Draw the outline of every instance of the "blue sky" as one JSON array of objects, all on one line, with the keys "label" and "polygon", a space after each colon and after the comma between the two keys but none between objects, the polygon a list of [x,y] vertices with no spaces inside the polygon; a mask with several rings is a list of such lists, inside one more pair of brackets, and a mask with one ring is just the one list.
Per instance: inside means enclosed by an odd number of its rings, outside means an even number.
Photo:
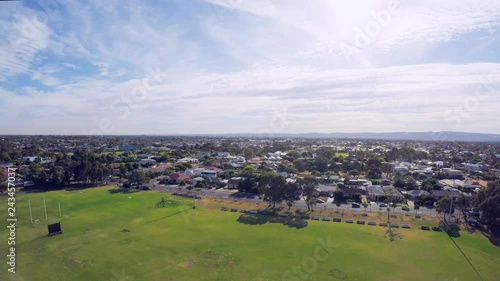
[{"label": "blue sky", "polygon": [[0,2],[0,125],[1,134],[152,134],[263,133],[434,131],[446,130],[491,133],[500,133],[500,38],[500,1],[419,1],[413,4],[402,1],[319,1],[284,1],[254,0],[142,1],[136,4],[119,1],[52,1]]}]

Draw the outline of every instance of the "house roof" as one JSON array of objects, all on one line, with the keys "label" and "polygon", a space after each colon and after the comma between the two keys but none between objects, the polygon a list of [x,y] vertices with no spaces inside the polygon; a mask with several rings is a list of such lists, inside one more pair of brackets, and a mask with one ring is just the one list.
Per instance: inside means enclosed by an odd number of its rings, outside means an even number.
[{"label": "house roof", "polygon": [[366,194],[366,190],[358,188],[359,187],[339,187],[339,189],[343,191],[345,195],[353,195],[357,193],[364,195]]},{"label": "house roof", "polygon": [[337,186],[335,185],[319,185],[318,187],[319,191],[328,192],[332,192],[337,190]]},{"label": "house roof", "polygon": [[173,173],[169,175],[169,178],[172,179],[176,180],[177,179],[183,180],[191,178],[188,175],[181,173],[176,172],[178,173]]},{"label": "house roof", "polygon": [[432,194],[437,197],[457,197],[460,195],[460,191],[456,190],[432,190],[431,193]]},{"label": "house roof", "polygon": [[384,195],[385,193],[381,186],[379,185],[372,185],[367,187],[367,191],[369,195]]},{"label": "house roof", "polygon": [[395,188],[391,186],[385,186],[387,187],[383,187],[383,191],[384,190],[386,195],[393,196],[397,196],[402,197],[402,194]]}]

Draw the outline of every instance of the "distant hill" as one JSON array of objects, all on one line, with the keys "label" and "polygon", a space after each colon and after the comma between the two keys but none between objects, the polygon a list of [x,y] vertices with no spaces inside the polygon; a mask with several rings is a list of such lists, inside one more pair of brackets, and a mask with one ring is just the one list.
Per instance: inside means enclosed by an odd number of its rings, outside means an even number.
[{"label": "distant hill", "polygon": [[500,142],[500,135],[496,134],[475,133],[459,132],[442,131],[440,132],[399,132],[377,133],[310,133],[290,134],[282,133],[258,135],[260,134],[226,134],[226,135],[246,137],[279,137],[302,138],[337,138],[346,139],[350,138],[357,139],[369,139],[392,140],[411,140],[434,141],[461,141],[484,142]]}]

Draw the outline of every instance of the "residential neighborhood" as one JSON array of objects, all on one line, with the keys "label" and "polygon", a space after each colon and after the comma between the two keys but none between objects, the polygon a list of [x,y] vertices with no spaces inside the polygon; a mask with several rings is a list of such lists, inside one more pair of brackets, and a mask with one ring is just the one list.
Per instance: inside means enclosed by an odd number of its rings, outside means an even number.
[{"label": "residential neighborhood", "polygon": [[[203,137],[67,137],[45,136],[41,138],[26,136],[1,138],[1,164],[4,171],[9,167],[20,167],[17,186],[26,189],[51,189],[75,184],[100,185],[114,182],[121,186],[154,189],[159,189],[163,186],[188,191],[212,190],[226,197],[235,192],[246,193],[265,200],[262,177],[270,175],[284,179],[283,184],[299,186],[298,196],[293,200],[297,206],[308,206],[299,189],[307,182],[312,182],[315,186],[317,200],[312,207],[335,208],[337,201],[347,208],[350,202],[368,202],[378,208],[378,204],[421,205],[423,212],[434,212],[438,202],[445,197],[455,201],[462,197],[472,202],[474,197],[490,183],[500,178],[500,145],[493,143],[452,143],[412,141],[305,139],[278,138],[274,139]],[[284,199],[278,199],[277,203],[282,203]]]}]

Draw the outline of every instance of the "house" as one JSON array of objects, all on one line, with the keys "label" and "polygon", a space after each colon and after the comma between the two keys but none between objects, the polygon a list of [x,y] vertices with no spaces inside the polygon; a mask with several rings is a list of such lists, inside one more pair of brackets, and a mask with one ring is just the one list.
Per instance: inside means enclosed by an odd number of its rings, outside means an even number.
[{"label": "house", "polygon": [[334,193],[337,189],[337,186],[335,185],[319,185],[317,188],[317,189],[319,192],[320,196],[329,196],[329,195]]},{"label": "house", "polygon": [[362,187],[350,187],[339,185],[339,186],[338,190],[342,190],[344,192],[344,196],[347,197],[351,197],[356,194],[365,195],[366,195],[366,187],[360,186]]},{"label": "house", "polygon": [[286,178],[290,175],[286,172],[284,171],[282,172],[277,172],[277,175],[282,177]]},{"label": "house", "polygon": [[179,184],[183,181],[187,182],[188,180],[189,182],[190,178],[188,175],[181,173],[177,172],[169,175],[169,183],[172,183]]},{"label": "house", "polygon": [[340,176],[336,175],[332,175],[328,177],[328,180],[332,181],[337,182],[340,180]]},{"label": "house", "polygon": [[200,177],[196,177],[191,180],[191,184],[194,186],[199,182],[203,182],[204,180],[204,178]]},{"label": "house", "polygon": [[41,163],[43,159],[42,157],[34,156],[29,156],[27,157],[23,157],[24,161],[27,162],[34,162]]},{"label": "house", "polygon": [[24,181],[23,184],[24,187],[28,187],[33,186],[36,184],[31,180],[27,180],[29,181]]},{"label": "house", "polygon": [[138,153],[137,158],[144,159],[149,159],[153,157],[155,155],[151,154],[139,154]]},{"label": "house", "polygon": [[463,175],[462,171],[450,168],[443,168],[441,171],[446,174],[447,174],[449,178],[462,178],[463,176]]},{"label": "house", "polygon": [[161,163],[157,165],[151,168],[150,167],[150,171],[155,172],[163,172],[167,170],[169,168],[173,167],[174,165],[170,163]]},{"label": "house", "polygon": [[200,161],[197,158],[187,157],[183,158],[180,159],[176,161],[179,163],[197,163]]},{"label": "house", "polygon": [[265,157],[267,161],[271,161],[275,162],[273,161],[279,161],[283,159],[279,156],[268,156],[270,157]]},{"label": "house", "polygon": [[260,157],[254,157],[256,158],[248,159],[246,162],[249,164],[258,165],[262,163],[262,161]]},{"label": "house", "polygon": [[453,189],[449,189],[445,190],[431,190],[430,193],[437,199],[435,200],[439,200],[442,198],[447,197],[451,198],[455,198],[459,197],[461,193],[459,190]]},{"label": "house", "polygon": [[371,185],[367,187],[367,194],[368,198],[372,201],[379,201],[379,197],[381,196],[385,196],[385,192],[383,188],[379,185]]},{"label": "house", "polygon": [[138,164],[141,166],[153,165],[157,163],[156,162],[154,159],[150,159],[146,158],[147,159],[142,159],[138,161]]},{"label": "house", "polygon": [[381,183],[383,186],[392,185],[392,181],[389,179],[385,178],[381,180]]},{"label": "house", "polygon": [[478,164],[464,163],[464,169],[468,171],[487,171],[488,169],[488,167],[484,165],[480,164]]},{"label": "house", "polygon": [[472,190],[481,189],[482,187],[479,181],[480,180],[478,180],[471,178],[466,178],[464,181],[464,189],[468,190]]},{"label": "house", "polygon": [[371,185],[371,182],[365,179],[352,179],[348,181],[347,185],[356,186],[366,186]]},{"label": "house", "polygon": [[434,173],[431,169],[419,169],[421,170],[415,170],[413,172],[412,170],[413,174],[418,174],[419,176],[422,175],[426,177],[427,178],[432,178]]},{"label": "house", "polygon": [[138,145],[122,145],[120,146],[116,149],[115,150],[127,151],[130,152],[138,150]]},{"label": "house", "polygon": [[244,157],[240,156],[235,156],[231,158],[231,162],[234,163],[245,163],[245,161],[246,161]]},{"label": "house", "polygon": [[443,187],[461,188],[464,188],[465,186],[465,182],[461,180],[443,179],[445,180],[441,180],[437,183]]},{"label": "house", "polygon": [[420,197],[421,196],[425,195],[429,195],[429,192],[422,190],[411,190],[409,191],[403,191],[401,192],[402,194],[407,196],[407,198],[413,201]]},{"label": "house", "polygon": [[398,190],[392,186],[384,186],[382,187],[384,191],[386,196],[388,197],[390,201],[398,202],[402,202],[404,200],[404,196]]},{"label": "house", "polygon": [[403,166],[397,166],[399,167],[394,167],[393,172],[394,175],[397,176],[403,177],[409,175],[410,173],[409,169],[407,167]]},{"label": "house", "polygon": [[226,158],[231,157],[230,153],[228,152],[217,152],[216,158]]},{"label": "house", "polygon": [[217,172],[214,170],[203,170],[200,175],[201,177],[208,178],[216,178],[217,176]]},{"label": "house", "polygon": [[227,183],[226,189],[237,189],[239,183],[245,180],[247,178],[243,177],[231,177]]},{"label": "house", "polygon": [[201,152],[197,155],[195,156],[198,158],[210,157],[211,156],[210,152]]}]

